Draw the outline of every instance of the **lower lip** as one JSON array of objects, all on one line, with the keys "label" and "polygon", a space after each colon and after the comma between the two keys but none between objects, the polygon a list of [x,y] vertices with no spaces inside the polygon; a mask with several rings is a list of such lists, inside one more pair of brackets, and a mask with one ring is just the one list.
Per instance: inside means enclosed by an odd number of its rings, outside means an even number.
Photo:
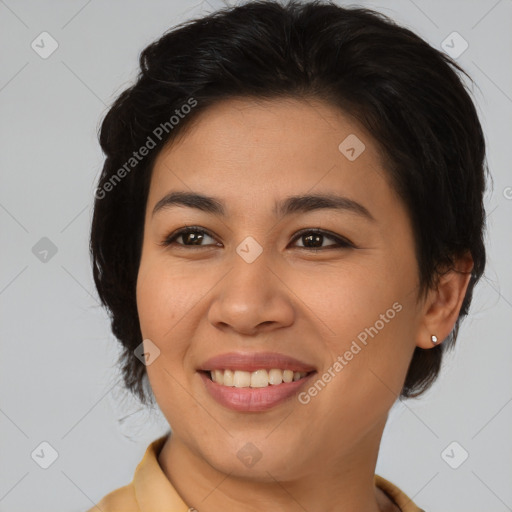
[{"label": "lower lip", "polygon": [[210,394],[217,402],[226,407],[233,410],[245,412],[258,412],[267,410],[285,401],[298,392],[298,390],[317,372],[313,372],[301,379],[287,383],[283,383],[276,385],[271,385],[261,388],[240,388],[221,385],[212,381],[205,372],[199,372],[207,390]]}]

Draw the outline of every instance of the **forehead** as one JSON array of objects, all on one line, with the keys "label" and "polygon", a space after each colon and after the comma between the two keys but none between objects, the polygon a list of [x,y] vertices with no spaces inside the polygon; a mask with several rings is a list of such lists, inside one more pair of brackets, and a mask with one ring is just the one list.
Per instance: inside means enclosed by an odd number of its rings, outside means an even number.
[{"label": "forehead", "polygon": [[[378,160],[380,155],[374,140],[358,121],[331,104],[312,98],[305,99],[285,98],[266,99],[248,98],[232,98],[222,100],[203,110],[179,135],[176,141],[172,141],[166,149],[170,150],[179,146],[196,144],[196,151],[201,151],[201,146],[208,147],[209,154],[226,157],[230,150],[235,152],[257,150],[263,146],[267,149],[278,148],[283,152],[302,150],[302,156],[308,154],[318,161],[321,156],[337,158],[342,154],[353,162],[362,151]],[[357,150],[356,154],[342,153],[338,145],[348,138],[353,142],[352,146]],[[326,155],[320,155],[318,150],[328,151]]]},{"label": "forehead", "polygon": [[352,118],[333,106],[318,100],[274,99],[269,100],[239,98],[220,101],[199,114],[158,156],[155,162],[151,184],[149,202],[158,201],[158,196],[171,189],[190,190],[221,196],[233,202],[262,200],[266,197],[273,197],[316,192],[336,192],[355,195],[365,194],[372,203],[393,195],[378,146],[371,136]]}]

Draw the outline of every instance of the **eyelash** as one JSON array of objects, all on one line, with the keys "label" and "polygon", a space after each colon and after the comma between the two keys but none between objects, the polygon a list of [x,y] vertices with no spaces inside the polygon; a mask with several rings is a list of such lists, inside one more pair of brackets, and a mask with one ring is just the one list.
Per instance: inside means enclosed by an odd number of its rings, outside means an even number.
[{"label": "eyelash", "polygon": [[[333,249],[340,249],[355,248],[355,245],[347,239],[324,230],[317,228],[306,228],[296,233],[292,241],[295,242],[306,235],[311,234],[322,236],[336,242],[337,243],[324,247],[313,248],[302,246],[297,248],[306,250],[310,252],[318,252]],[[166,247],[173,245],[195,249],[207,247],[207,245],[196,245],[176,244],[175,241],[182,235],[193,233],[199,233],[215,239],[215,237],[208,231],[197,226],[188,226],[175,231],[166,237],[159,245]]]}]

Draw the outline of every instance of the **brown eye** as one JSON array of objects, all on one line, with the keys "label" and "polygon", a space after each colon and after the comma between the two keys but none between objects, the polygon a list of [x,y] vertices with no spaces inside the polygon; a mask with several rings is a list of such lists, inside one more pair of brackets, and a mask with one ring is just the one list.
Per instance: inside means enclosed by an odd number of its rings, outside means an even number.
[{"label": "brown eye", "polygon": [[204,244],[203,240],[210,238],[214,240],[213,236],[203,229],[192,226],[190,227],[182,228],[174,232],[165,238],[161,245],[165,246],[176,245],[194,247],[204,247],[211,244]]},{"label": "brown eye", "polygon": [[[329,232],[319,229],[304,229],[297,234],[292,242],[302,241],[302,245],[297,245],[298,248],[314,252],[321,250],[341,248],[355,248],[354,244],[344,238]],[[202,228],[193,226],[189,226],[175,231],[166,237],[160,245],[165,246],[175,245],[176,246],[197,248],[215,245],[220,246],[221,244],[215,242],[215,238],[207,231]],[[209,238],[215,243],[202,243]],[[335,242],[323,245],[327,241]]]},{"label": "brown eye", "polygon": [[[340,236],[318,229],[310,229],[308,230],[302,230],[294,239],[294,241],[302,240],[303,245],[299,245],[300,248],[314,250],[323,249],[346,248],[355,247],[352,243]],[[335,241],[325,246],[322,244],[327,240]]]}]

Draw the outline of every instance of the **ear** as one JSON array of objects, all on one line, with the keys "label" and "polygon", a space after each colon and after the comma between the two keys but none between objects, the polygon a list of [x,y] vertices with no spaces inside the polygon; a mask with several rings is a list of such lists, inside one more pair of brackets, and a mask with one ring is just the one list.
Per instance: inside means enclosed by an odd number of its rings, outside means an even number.
[{"label": "ear", "polygon": [[[430,349],[443,342],[452,330],[457,319],[471,276],[473,261],[472,256],[468,253],[456,260],[454,267],[444,272],[439,276],[436,288],[429,291],[422,310],[419,327],[417,334],[416,345],[423,349]],[[434,345],[431,338],[434,334],[439,341]]]}]

